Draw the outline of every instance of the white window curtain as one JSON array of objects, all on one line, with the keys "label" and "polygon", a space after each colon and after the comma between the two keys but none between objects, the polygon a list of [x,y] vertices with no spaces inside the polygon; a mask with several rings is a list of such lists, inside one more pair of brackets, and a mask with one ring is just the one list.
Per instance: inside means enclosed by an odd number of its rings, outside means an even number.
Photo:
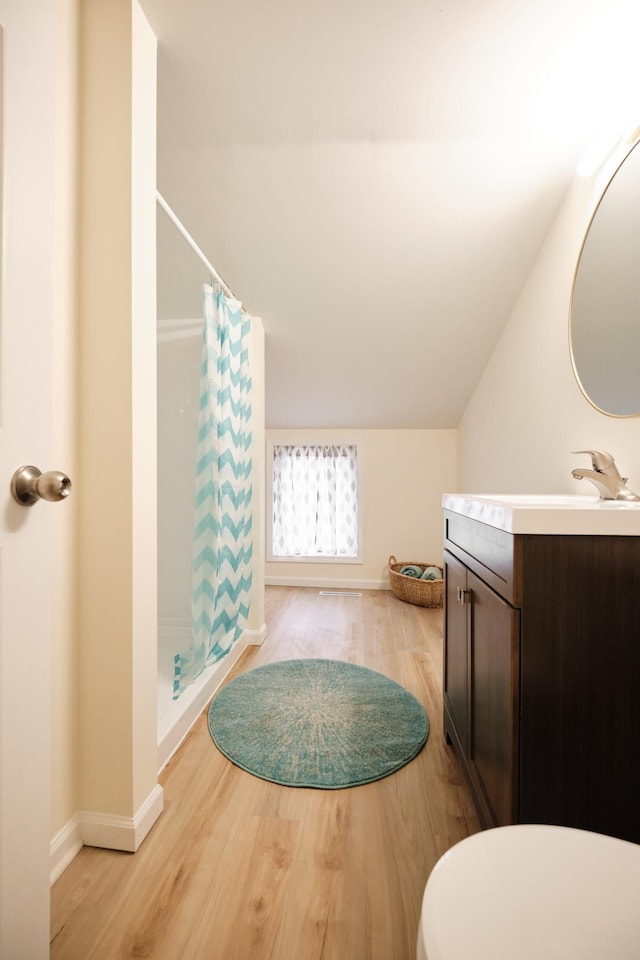
[{"label": "white window curtain", "polygon": [[358,555],[357,470],[357,447],[353,445],[273,445],[273,509],[272,552],[274,557],[296,556],[311,557],[316,556],[354,558]]}]

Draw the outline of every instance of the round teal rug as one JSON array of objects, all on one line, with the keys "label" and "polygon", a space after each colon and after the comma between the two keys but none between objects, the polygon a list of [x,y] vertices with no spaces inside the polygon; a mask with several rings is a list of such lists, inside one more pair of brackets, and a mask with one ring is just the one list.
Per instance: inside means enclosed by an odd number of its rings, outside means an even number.
[{"label": "round teal rug", "polygon": [[347,662],[327,659],[304,659],[270,663],[241,675],[224,686],[214,698],[208,712],[209,731],[216,746],[232,762],[253,775],[280,785],[337,789],[371,782],[392,774],[416,756],[429,736],[429,721],[423,708],[413,695],[399,684],[376,671]]}]

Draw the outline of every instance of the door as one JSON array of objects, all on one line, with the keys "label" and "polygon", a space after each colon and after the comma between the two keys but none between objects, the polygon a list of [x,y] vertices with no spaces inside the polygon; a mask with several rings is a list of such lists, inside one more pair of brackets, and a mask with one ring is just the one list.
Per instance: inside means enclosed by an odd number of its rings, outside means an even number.
[{"label": "door", "polygon": [[0,956],[12,960],[42,960],[49,955],[49,889],[50,751],[49,744],[51,511],[61,508],[41,501],[27,508],[14,502],[9,491],[12,474],[22,464],[33,464],[45,471],[50,468],[51,425],[52,233],[53,211],[53,47],[54,39],[53,0],[0,0],[2,113],[0,130],[2,191],[2,258],[0,306]]},{"label": "door", "polygon": [[469,686],[470,711],[469,766],[481,800],[488,809],[487,822],[501,826],[517,822],[519,685],[519,647],[520,613],[469,570],[467,583],[470,590],[471,625],[470,629]]},{"label": "door", "polygon": [[467,568],[450,553],[445,551],[445,576],[446,594],[445,611],[444,682],[445,726],[448,737],[457,737],[459,747],[463,755],[467,753],[468,727],[468,632],[469,606],[466,602]]}]

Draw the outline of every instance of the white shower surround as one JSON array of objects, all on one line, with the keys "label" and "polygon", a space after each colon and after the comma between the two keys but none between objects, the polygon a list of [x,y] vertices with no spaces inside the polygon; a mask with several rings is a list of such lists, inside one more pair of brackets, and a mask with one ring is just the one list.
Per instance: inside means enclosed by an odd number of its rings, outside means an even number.
[{"label": "white shower surround", "polygon": [[236,643],[226,657],[208,667],[176,700],[172,700],[173,676],[173,654],[178,649],[183,649],[191,638],[190,619],[159,618],[158,627],[158,770],[160,771],[180,745],[199,715],[206,706],[247,645],[246,634]]},{"label": "white shower surround", "polygon": [[191,583],[196,447],[200,377],[202,320],[159,321],[158,328],[158,770],[165,765],[249,642],[258,644],[263,638],[263,631],[246,631],[225,658],[207,668],[177,700],[172,700],[174,655],[186,648],[191,641]]}]

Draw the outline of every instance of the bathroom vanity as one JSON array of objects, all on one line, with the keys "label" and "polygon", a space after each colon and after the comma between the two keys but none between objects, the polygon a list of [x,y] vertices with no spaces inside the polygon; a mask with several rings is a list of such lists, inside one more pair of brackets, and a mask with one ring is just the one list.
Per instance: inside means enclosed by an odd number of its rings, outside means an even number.
[{"label": "bathroom vanity", "polygon": [[503,497],[446,495],[443,500],[445,529],[444,688],[444,730],[459,756],[484,827],[535,822],[579,827],[640,843],[640,504],[614,504],[587,497]]}]

